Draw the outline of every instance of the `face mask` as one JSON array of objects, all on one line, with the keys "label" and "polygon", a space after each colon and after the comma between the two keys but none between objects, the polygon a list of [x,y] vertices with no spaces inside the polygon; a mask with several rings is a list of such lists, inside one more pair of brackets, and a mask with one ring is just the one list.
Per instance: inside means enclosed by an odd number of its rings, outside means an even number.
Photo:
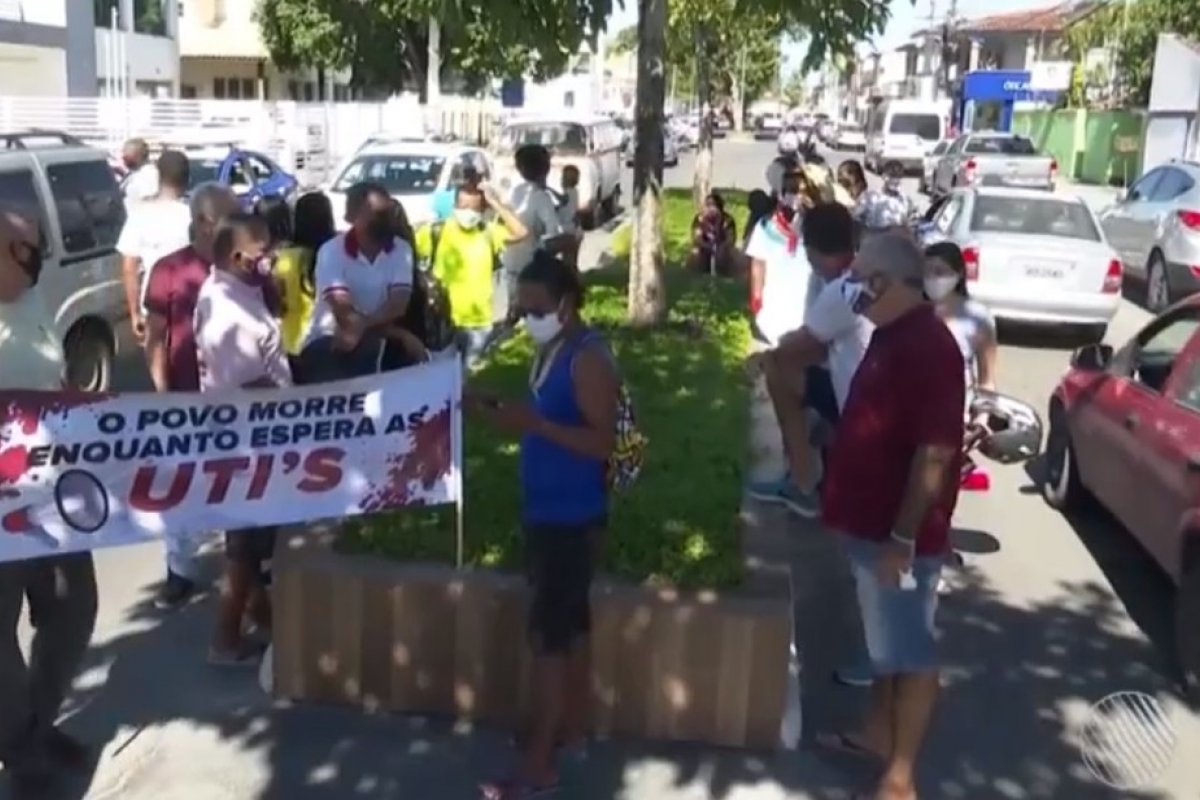
[{"label": "face mask", "polygon": [[474,229],[481,225],[483,220],[481,212],[473,209],[460,208],[455,210],[454,215],[459,226],[465,229]]},{"label": "face mask", "polygon": [[959,281],[956,276],[933,276],[925,279],[924,283],[926,295],[932,300],[936,302],[945,298],[951,294],[957,286]]},{"label": "face mask", "polygon": [[562,323],[555,312],[542,315],[528,315],[525,319],[525,326],[530,336],[537,344],[542,345],[552,340],[561,332]]},{"label": "face mask", "polygon": [[38,283],[43,264],[40,249],[23,243],[19,244],[14,243],[10,245],[10,252],[13,260],[22,270],[26,275],[32,287]]},{"label": "face mask", "polygon": [[857,278],[849,277],[840,285],[843,298],[854,313],[860,315],[864,314],[877,299],[877,295],[865,282]]},{"label": "face mask", "polygon": [[895,178],[888,178],[885,182],[884,187],[886,192],[893,194],[898,194],[900,191],[901,183],[901,179]]},{"label": "face mask", "polygon": [[380,243],[385,242],[393,236],[393,218],[391,212],[381,212],[372,217],[368,224],[367,229],[368,234],[375,240]]}]

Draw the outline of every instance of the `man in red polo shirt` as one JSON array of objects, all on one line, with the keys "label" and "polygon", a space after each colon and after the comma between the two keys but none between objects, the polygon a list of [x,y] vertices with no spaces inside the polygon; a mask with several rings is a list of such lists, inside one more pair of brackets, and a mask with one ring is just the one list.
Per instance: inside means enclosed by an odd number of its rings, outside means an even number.
[{"label": "man in red polo shirt", "polygon": [[[146,312],[146,351],[152,382],[158,392],[194,392],[200,389],[193,321],[200,290],[211,271],[213,240],[218,221],[238,208],[237,199],[229,189],[216,184],[206,184],[197,188],[190,200],[191,221],[189,245],[162,258],[153,265],[146,286],[144,301]],[[167,578],[154,602],[161,609],[174,609],[183,605],[194,595],[196,575],[195,559],[198,542],[188,537],[167,535]]]},{"label": "man in red polo shirt", "polygon": [[934,616],[941,565],[948,551],[949,520],[956,504],[963,442],[964,367],[958,346],[923,295],[923,255],[911,238],[888,232],[865,241],[843,290],[850,305],[877,326],[853,379],[830,455],[822,499],[824,525],[843,538],[854,575],[867,646],[875,679],[870,710],[861,733],[837,736],[825,743],[882,758],[886,765],[874,796],[875,800],[915,800],[914,763],[935,703],[939,682]]}]

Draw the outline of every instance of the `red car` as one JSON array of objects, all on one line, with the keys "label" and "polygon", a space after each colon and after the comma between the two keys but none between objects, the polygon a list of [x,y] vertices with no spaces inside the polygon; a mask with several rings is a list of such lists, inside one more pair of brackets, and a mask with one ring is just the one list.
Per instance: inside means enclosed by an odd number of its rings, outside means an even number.
[{"label": "red car", "polygon": [[1129,343],[1115,351],[1110,345],[1092,344],[1075,352],[1070,368],[1051,397],[1043,495],[1052,506],[1069,511],[1097,501],[1124,525],[1173,580],[1177,588],[1174,633],[1188,696],[1200,702],[1200,294],[1175,305],[1146,325]]}]

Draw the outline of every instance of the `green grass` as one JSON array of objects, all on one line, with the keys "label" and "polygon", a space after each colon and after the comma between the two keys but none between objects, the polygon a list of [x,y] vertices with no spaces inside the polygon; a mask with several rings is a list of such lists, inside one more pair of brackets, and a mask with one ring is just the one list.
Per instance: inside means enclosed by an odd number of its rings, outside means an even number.
[{"label": "green grass", "polygon": [[[742,285],[690,275],[671,265],[665,270],[671,309],[666,324],[639,331],[625,326],[627,270],[622,266],[588,273],[587,319],[604,333],[616,353],[649,444],[642,474],[632,490],[613,496],[604,570],[626,579],[674,585],[683,588],[716,588],[737,585],[742,575],[738,519],[748,424],[748,391],[742,364],[750,342]],[[520,563],[516,444],[469,417],[465,424],[465,561],[473,565],[516,569]],[[452,562],[455,553],[453,509],[412,509],[349,521],[343,547],[399,559]],[[532,344],[523,334],[501,346],[471,380],[473,386],[507,397],[526,397]],[[667,190],[664,216],[668,261],[678,265],[687,250],[693,213],[688,192]],[[744,205],[730,209],[739,220],[744,211]]]}]

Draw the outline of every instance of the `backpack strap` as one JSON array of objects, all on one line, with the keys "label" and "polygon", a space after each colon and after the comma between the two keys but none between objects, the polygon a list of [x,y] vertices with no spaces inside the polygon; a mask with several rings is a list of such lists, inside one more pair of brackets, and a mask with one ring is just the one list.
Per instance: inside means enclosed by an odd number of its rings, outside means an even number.
[{"label": "backpack strap", "polygon": [[438,221],[431,224],[430,233],[431,244],[430,251],[429,265],[431,272],[435,264],[441,235],[445,225],[445,221]]}]

